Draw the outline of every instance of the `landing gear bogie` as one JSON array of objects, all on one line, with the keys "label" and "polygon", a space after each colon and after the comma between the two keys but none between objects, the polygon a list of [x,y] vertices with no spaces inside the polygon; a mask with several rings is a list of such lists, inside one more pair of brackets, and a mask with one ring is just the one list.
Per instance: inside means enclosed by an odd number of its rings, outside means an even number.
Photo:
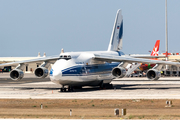
[{"label": "landing gear bogie", "polygon": [[61,90],[59,91],[64,92],[73,92],[74,91],[73,87],[63,88],[65,87],[59,89]]},{"label": "landing gear bogie", "polygon": [[106,83],[106,84],[102,82],[100,85],[100,89],[112,89],[113,87],[113,85],[108,83]]},{"label": "landing gear bogie", "polygon": [[68,87],[68,92],[73,92],[74,91],[73,87]]},{"label": "landing gear bogie", "polygon": [[62,92],[66,92],[67,90],[66,89],[68,88],[61,88],[60,91]]}]

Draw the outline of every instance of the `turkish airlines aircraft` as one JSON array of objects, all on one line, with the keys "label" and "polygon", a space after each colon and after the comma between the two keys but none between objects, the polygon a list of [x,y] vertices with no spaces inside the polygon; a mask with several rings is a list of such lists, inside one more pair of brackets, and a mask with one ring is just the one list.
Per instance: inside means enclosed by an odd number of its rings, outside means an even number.
[{"label": "turkish airlines aircraft", "polygon": [[54,56],[41,58],[30,60],[22,61],[0,64],[0,67],[9,66],[18,66],[10,72],[10,76],[12,80],[21,80],[24,75],[23,71],[26,65],[26,64],[43,62],[40,67],[37,68],[34,73],[37,77],[44,78],[48,76],[48,68],[50,64],[54,63],[50,71],[50,78],[52,82],[62,85],[61,91],[65,91],[67,89],[63,88],[67,86],[69,91],[71,91],[73,87],[92,86],[100,86],[107,85],[115,78],[123,78],[126,74],[126,70],[125,68],[127,64],[135,62],[135,63],[156,64],[156,66],[148,71],[147,74],[148,79],[153,80],[158,80],[161,75],[160,71],[163,65],[173,65],[180,66],[180,63],[174,62],[154,60],[138,58],[127,56],[126,57],[122,51],[120,51],[122,47],[123,25],[123,18],[121,14],[121,10],[118,10],[117,13],[114,24],[112,34],[110,40],[109,46],[107,51],[103,51],[81,52],[67,52],[63,53],[59,56]]}]

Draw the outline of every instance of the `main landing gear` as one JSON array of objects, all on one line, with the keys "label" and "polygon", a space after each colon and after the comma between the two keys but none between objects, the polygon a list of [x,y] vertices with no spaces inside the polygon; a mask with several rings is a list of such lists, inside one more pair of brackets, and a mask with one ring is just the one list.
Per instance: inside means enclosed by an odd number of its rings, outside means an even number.
[{"label": "main landing gear", "polygon": [[105,84],[104,82],[103,84],[103,80],[100,84],[100,89],[112,89],[113,87],[113,85],[108,83]]},{"label": "main landing gear", "polygon": [[73,92],[73,90],[74,92],[73,87],[69,86],[70,87],[66,88],[63,86],[64,87],[60,88],[60,91],[63,92]]}]

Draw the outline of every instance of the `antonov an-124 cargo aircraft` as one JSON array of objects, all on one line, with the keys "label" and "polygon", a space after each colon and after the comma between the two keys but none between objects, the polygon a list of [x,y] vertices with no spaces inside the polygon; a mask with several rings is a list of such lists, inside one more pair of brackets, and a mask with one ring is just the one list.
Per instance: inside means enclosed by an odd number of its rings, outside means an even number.
[{"label": "antonov an-124 cargo aircraft", "polygon": [[[118,10],[117,13],[114,24],[109,44],[107,51],[75,52],[64,52],[57,56],[53,56],[35,59],[15,62],[0,64],[1,69],[6,66],[16,66],[16,68],[11,71],[10,74],[11,79],[15,81],[22,79],[24,75],[23,71],[26,65],[30,63],[37,63],[42,62],[41,66],[37,67],[33,74],[40,78],[44,78],[50,75],[50,80],[55,83],[61,85],[61,91],[65,91],[68,87],[68,91],[72,91],[74,87],[91,86],[101,86],[109,85],[111,81],[115,78],[123,78],[126,74],[126,66],[131,63],[157,64],[151,69],[147,70],[147,78],[151,80],[158,80],[161,75],[160,69],[161,70],[163,65],[173,65],[180,66],[180,63],[167,61],[154,60],[127,56],[121,51],[122,46],[123,26],[123,18],[120,10]],[[49,64],[53,64],[52,69],[51,67],[50,73],[48,70]]]}]

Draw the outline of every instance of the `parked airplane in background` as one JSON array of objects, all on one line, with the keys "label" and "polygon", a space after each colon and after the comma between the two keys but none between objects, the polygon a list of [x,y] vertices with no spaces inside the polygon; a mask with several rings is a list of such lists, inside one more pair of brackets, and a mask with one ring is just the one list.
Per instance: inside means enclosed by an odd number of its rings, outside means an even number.
[{"label": "parked airplane in background", "polygon": [[[152,68],[157,64],[151,64],[137,63],[130,63],[132,64],[128,64],[126,67],[127,71],[125,76],[129,77],[130,76],[137,76],[135,77],[140,76],[144,76],[138,72],[140,71],[143,71],[144,72],[151,68]],[[158,56],[159,48],[160,40],[157,40],[154,47],[153,48],[152,52],[151,53],[151,57],[153,57]],[[133,56],[136,57],[141,57],[139,56]],[[156,59],[158,58],[154,58],[152,59]],[[147,57],[146,55],[145,57]],[[161,57],[163,57],[162,55]]]},{"label": "parked airplane in background", "polygon": [[159,50],[160,40],[157,40],[154,47],[152,53],[151,51],[151,56],[158,56],[159,52]]},{"label": "parked airplane in background", "polygon": [[[160,40],[157,40],[155,44],[151,53],[151,56],[158,56],[159,52],[159,50]],[[139,68],[142,72],[143,71],[153,68],[156,64],[145,64],[143,62]],[[153,58],[156,59],[158,58]]]},{"label": "parked airplane in background", "polygon": [[37,77],[44,78],[48,75],[48,68],[51,63],[55,63],[50,71],[50,78],[52,82],[62,85],[61,91],[66,91],[65,86],[67,86],[69,91],[71,91],[73,87],[86,86],[102,86],[108,84],[115,78],[123,78],[126,74],[126,68],[125,70],[126,65],[133,62],[138,63],[153,64],[157,65],[152,69],[148,70],[147,77],[151,80],[158,80],[161,75],[160,71],[163,65],[175,65],[180,66],[180,63],[165,61],[154,60],[148,59],[136,58],[128,56],[124,56],[124,52],[120,51],[122,47],[123,25],[123,18],[121,14],[121,10],[118,10],[117,13],[108,49],[107,51],[103,51],[81,52],[67,52],[63,53],[59,56],[50,57],[46,57],[37,59],[22,61],[14,62],[10,63],[0,64],[0,67],[9,66],[18,66],[10,72],[10,76],[12,80],[21,80],[24,75],[23,71],[26,64],[39,62],[43,62],[41,66],[36,69],[34,73]]}]

